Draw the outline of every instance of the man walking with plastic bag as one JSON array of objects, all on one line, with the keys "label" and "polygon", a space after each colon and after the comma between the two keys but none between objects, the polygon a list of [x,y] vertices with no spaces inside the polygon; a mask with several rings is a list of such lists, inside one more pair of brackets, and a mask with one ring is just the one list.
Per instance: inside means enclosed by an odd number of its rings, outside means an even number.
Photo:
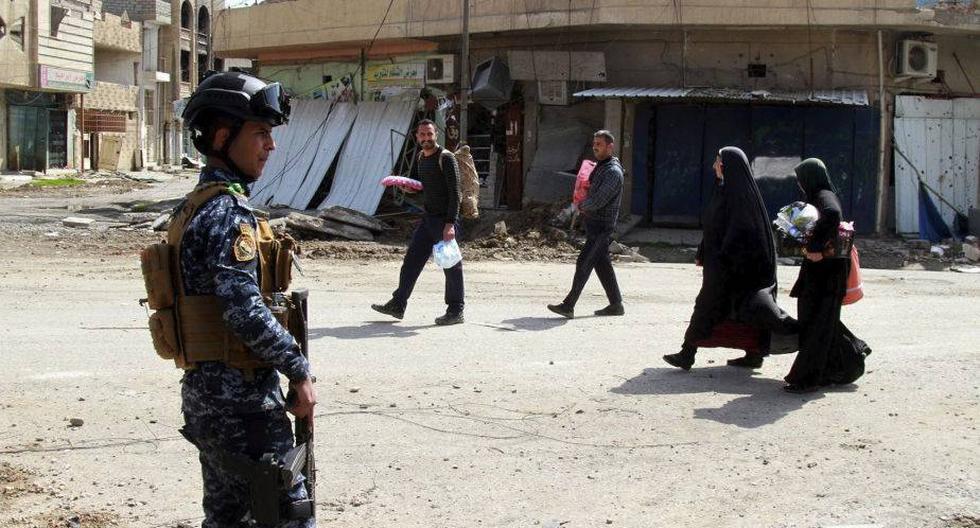
[{"label": "man walking with plastic bag", "polygon": [[587,240],[577,260],[575,273],[571,290],[560,304],[547,306],[549,310],[570,319],[574,317],[574,308],[594,268],[607,296],[610,305],[594,312],[598,316],[624,316],[622,298],[609,253],[609,247],[618,219],[623,190],[624,174],[620,161],[614,155],[614,137],[608,130],[600,130],[593,135],[593,150],[597,163],[589,179],[588,195],[577,206],[584,217]]},{"label": "man walking with plastic bag", "polygon": [[[410,173],[411,178],[421,181],[423,185],[425,214],[415,229],[401,267],[398,286],[388,303],[371,305],[374,310],[401,320],[417,280],[437,244],[442,242],[452,247],[459,232],[459,217],[461,196],[459,170],[454,154],[438,145],[435,123],[427,119],[419,122],[416,131],[416,139],[422,151]],[[437,325],[452,325],[464,322],[464,287],[461,260],[444,270],[446,278],[445,293],[446,313],[434,320]]]}]

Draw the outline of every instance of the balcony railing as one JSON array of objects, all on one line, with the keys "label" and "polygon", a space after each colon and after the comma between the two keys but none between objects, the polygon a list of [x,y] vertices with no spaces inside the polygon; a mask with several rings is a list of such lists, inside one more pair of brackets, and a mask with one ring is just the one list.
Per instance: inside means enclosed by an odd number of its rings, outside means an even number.
[{"label": "balcony railing", "polygon": [[197,36],[197,48],[199,53],[202,52],[207,53],[209,49],[210,41],[210,35],[206,34],[198,33]]}]

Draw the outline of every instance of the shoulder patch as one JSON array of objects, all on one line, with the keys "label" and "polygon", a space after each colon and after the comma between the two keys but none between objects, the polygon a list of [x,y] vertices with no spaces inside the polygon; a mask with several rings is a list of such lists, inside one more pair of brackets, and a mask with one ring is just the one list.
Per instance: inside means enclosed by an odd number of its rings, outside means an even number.
[{"label": "shoulder patch", "polygon": [[253,228],[249,223],[244,222],[239,225],[240,233],[234,243],[233,250],[236,261],[245,262],[253,260],[257,254],[257,242],[255,232]]}]

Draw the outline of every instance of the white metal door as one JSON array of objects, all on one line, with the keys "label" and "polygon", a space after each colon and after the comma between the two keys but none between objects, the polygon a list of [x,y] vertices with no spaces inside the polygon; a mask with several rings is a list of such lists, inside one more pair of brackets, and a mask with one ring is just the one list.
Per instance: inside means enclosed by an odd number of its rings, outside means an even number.
[{"label": "white metal door", "polygon": [[[917,96],[897,96],[894,122],[896,210],[896,228],[899,233],[918,233],[918,178],[937,191],[959,211],[967,213],[970,207],[978,206],[978,180],[980,176],[980,98],[934,99]],[[954,210],[932,196],[947,224],[952,225]]]}]

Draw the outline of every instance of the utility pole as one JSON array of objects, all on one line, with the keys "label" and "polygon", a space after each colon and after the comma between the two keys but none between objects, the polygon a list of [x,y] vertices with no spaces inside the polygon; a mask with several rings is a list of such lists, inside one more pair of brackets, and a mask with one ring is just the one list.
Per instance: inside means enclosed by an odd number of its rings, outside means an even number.
[{"label": "utility pole", "polygon": [[469,69],[469,0],[462,0],[462,36],[461,65],[460,69],[461,81],[460,114],[459,124],[460,130],[460,145],[467,144],[468,114],[468,103],[470,86]]}]

